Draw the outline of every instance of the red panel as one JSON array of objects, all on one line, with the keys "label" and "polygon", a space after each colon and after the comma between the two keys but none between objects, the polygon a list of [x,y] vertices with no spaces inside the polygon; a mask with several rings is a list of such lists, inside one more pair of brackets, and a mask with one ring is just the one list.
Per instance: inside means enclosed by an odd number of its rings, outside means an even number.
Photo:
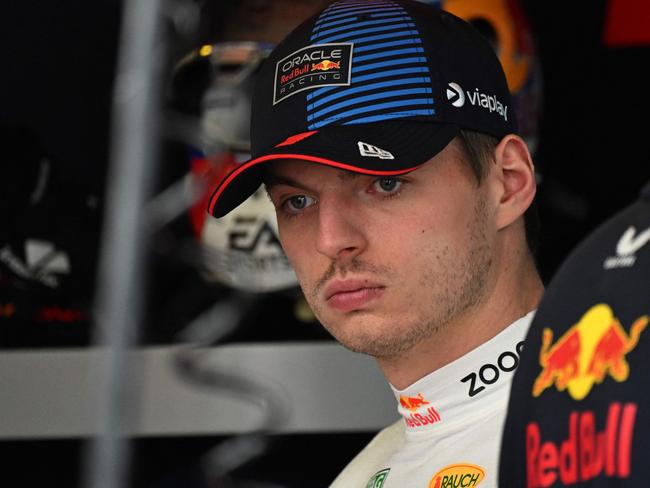
[{"label": "red panel", "polygon": [[644,45],[650,45],[650,2],[647,0],[610,0],[606,14],[603,38],[603,42],[607,45],[613,47],[620,47]]}]

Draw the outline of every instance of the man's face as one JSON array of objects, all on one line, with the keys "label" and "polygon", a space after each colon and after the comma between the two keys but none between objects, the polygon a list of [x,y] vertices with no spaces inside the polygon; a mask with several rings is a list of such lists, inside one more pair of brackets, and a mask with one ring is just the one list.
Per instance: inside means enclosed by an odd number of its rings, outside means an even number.
[{"label": "man's face", "polygon": [[422,340],[429,338],[479,303],[484,295],[490,265],[494,222],[484,186],[479,186],[468,165],[461,160],[462,154],[454,142],[431,160],[411,173],[397,177],[381,177],[362,175],[312,163],[292,160],[273,163],[266,186],[276,208],[281,242],[297,276],[307,300],[319,320],[337,340],[350,349],[379,357],[389,357],[407,351]]}]

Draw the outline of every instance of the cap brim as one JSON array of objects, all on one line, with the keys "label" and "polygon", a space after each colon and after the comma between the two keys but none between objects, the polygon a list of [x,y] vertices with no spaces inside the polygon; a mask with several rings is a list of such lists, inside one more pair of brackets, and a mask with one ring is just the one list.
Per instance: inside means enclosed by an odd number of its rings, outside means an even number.
[{"label": "cap brim", "polygon": [[[429,160],[448,145],[459,132],[459,126],[420,121],[407,121],[401,120],[381,123],[326,127],[280,143],[275,147],[252,159],[241,164],[221,181],[210,197],[208,212],[217,218],[224,216],[244,201],[258,189],[262,182],[264,163],[277,160],[300,160],[364,174],[381,176],[402,174],[412,171]],[[375,155],[362,154],[359,143],[384,151]]]}]

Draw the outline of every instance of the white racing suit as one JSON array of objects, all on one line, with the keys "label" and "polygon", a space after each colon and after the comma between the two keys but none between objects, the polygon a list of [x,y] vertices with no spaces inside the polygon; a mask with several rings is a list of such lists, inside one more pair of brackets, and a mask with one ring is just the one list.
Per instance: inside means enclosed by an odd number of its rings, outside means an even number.
[{"label": "white racing suit", "polygon": [[419,380],[404,390],[393,389],[401,419],[383,430],[359,453],[334,481],[330,488],[467,488],[472,487],[497,488],[499,451],[513,373],[519,362],[519,354],[534,312],[530,312],[510,325],[496,336],[453,362]]}]

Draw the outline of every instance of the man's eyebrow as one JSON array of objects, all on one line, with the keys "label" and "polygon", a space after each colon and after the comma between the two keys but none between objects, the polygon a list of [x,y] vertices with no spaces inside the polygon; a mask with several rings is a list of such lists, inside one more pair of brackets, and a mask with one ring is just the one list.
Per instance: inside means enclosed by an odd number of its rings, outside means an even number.
[{"label": "man's eyebrow", "polygon": [[363,175],[359,173],[351,171],[343,171],[339,172],[337,176],[338,176],[339,180],[344,181],[342,182],[347,181],[358,178]]},{"label": "man's eyebrow", "polygon": [[[311,189],[288,176],[281,176],[268,171],[264,173],[263,181],[267,189],[274,187],[272,186],[284,185],[299,188],[306,191]],[[337,176],[343,182],[358,178],[358,177],[363,176],[359,173],[349,171],[340,171]]]},{"label": "man's eyebrow", "polygon": [[308,188],[302,184],[290,178],[291,177],[282,176],[269,172],[265,172],[263,178],[263,182],[267,190],[269,190],[275,186],[284,185],[302,189],[308,191]]}]

